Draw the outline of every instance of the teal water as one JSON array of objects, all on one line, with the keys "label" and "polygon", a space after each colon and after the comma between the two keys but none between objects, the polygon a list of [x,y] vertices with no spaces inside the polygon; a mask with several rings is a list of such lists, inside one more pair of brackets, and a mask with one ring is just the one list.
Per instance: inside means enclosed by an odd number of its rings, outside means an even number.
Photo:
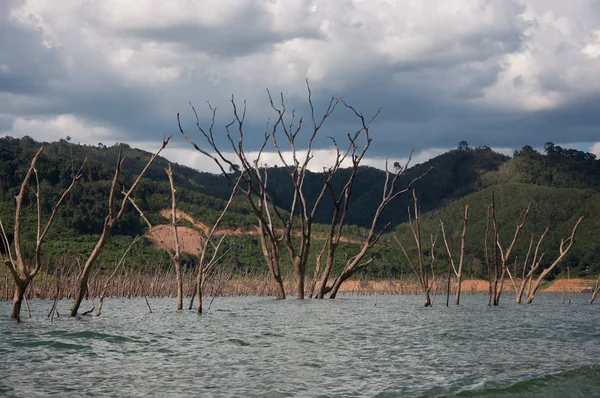
[{"label": "teal water", "polygon": [[150,299],[154,313],[150,314],[143,299],[106,299],[101,317],[88,316],[72,319],[66,318],[71,301],[59,301],[60,317],[51,322],[46,316],[52,305],[51,301],[31,301],[33,317],[18,325],[8,318],[10,303],[0,301],[0,396],[226,396],[395,397],[418,396],[530,396],[535,397],[600,396],[600,305],[586,305],[587,296],[574,296],[571,304],[562,304],[559,295],[540,295],[532,305],[515,305],[511,296],[506,296],[499,307],[489,308],[485,296],[464,296],[461,306],[445,308],[439,296],[432,308],[422,308],[420,296],[378,296],[375,305],[375,296],[345,296],[335,300],[278,301],[268,298],[248,297],[218,298],[202,317],[191,311],[174,312],[175,299]]}]

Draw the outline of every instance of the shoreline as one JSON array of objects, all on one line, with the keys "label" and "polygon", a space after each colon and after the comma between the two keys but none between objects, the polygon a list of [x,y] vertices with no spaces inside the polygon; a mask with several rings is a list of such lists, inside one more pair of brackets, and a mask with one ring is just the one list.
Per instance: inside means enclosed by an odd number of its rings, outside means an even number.
[{"label": "shoreline", "polygon": [[[173,297],[176,291],[176,281],[173,273],[149,274],[134,273],[125,275],[116,275],[107,288],[105,297]],[[222,276],[207,284],[204,290],[204,296],[268,296],[275,295],[276,288],[269,276]],[[348,280],[341,286],[340,293],[372,295],[384,295],[423,294],[414,279],[409,277],[400,279],[374,280]],[[76,275],[57,278],[45,274],[31,283],[26,295],[27,299],[51,299],[74,298],[79,279]],[[590,293],[595,286],[596,280],[590,279],[575,278],[570,280],[560,279],[543,283],[537,293],[554,293],[563,294]],[[477,279],[467,279],[462,281],[461,291],[463,295],[472,294],[489,294],[489,285],[487,280]],[[108,275],[97,275],[89,282],[89,298],[99,297],[108,279]],[[14,287],[11,276],[4,275],[0,280],[0,301],[12,300]],[[193,294],[196,274],[188,271],[184,276],[184,296],[190,298]],[[439,295],[446,295],[447,279],[439,279],[434,287],[432,294]],[[515,292],[512,282],[509,280],[504,282],[503,293],[510,294]],[[293,292],[294,284],[293,277],[283,281],[286,292]],[[450,281],[451,296],[455,293],[456,284],[454,279]],[[307,280],[307,297],[310,292],[310,280]]]}]

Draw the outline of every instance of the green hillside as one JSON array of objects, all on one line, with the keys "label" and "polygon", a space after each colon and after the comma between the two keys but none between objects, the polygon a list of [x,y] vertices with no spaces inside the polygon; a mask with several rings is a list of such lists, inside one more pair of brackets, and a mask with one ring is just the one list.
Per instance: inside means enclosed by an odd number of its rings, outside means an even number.
[{"label": "green hillside", "polygon": [[[402,176],[401,187],[433,166],[429,175],[415,185],[424,214],[424,231],[436,232],[439,216],[444,219],[449,230],[460,228],[461,207],[468,202],[470,206],[470,225],[468,235],[469,273],[483,275],[483,238],[485,227],[485,209],[494,190],[502,234],[512,235],[516,218],[530,199],[535,203],[517,249],[519,253],[526,249],[530,233],[540,234],[547,225],[551,230],[546,243],[549,258],[556,251],[559,238],[568,234],[573,223],[581,214],[587,217],[580,229],[575,247],[565,262],[582,274],[598,272],[600,252],[597,236],[600,228],[594,215],[599,213],[600,164],[591,154],[547,146],[548,154],[542,155],[526,146],[511,159],[486,147],[472,148],[462,142],[459,148],[412,167]],[[95,243],[107,211],[107,195],[119,149],[116,145],[111,147],[78,145],[62,140],[54,143],[44,143],[45,149],[38,166],[41,182],[43,214],[49,214],[53,202],[70,182],[72,165],[88,158],[82,178],[61,208],[42,253],[50,264],[86,256]],[[178,207],[196,219],[209,223],[216,219],[229,195],[229,186],[225,177],[196,171],[185,166],[173,165],[175,184],[178,190]],[[0,138],[0,215],[10,236],[14,214],[14,199],[31,158],[41,144],[27,137],[20,139]],[[357,175],[345,236],[361,238],[379,202],[385,174],[381,170],[361,166]],[[165,169],[168,161],[158,157],[133,195],[154,224],[168,222],[158,212],[170,206],[169,186]],[[225,244],[230,250],[224,262],[241,272],[265,270],[256,236],[229,236]],[[100,260],[101,267],[110,268],[134,235],[145,233],[146,227],[135,211],[129,208],[114,232],[114,237]],[[366,271],[373,276],[385,277],[410,272],[390,235],[374,250],[379,259]],[[382,224],[390,222],[402,239],[407,238],[407,208],[412,202],[408,193],[387,209],[382,218]],[[222,225],[226,228],[253,229],[256,223],[243,197],[237,197]],[[285,210],[293,192],[284,168],[270,168],[269,181],[276,204]],[[126,187],[147,162],[150,153],[122,145],[125,156],[121,183]],[[135,264],[142,267],[169,266],[168,256],[158,251],[146,240],[134,248]],[[32,243],[35,236],[34,196],[30,194],[26,201],[27,208],[24,216],[25,240]],[[309,172],[305,185],[308,203],[312,203],[322,184],[322,175]],[[326,198],[317,217],[317,222],[328,223],[333,205]],[[333,186],[340,188],[348,176],[348,170],[340,170]],[[317,238],[313,246],[312,264],[322,242]],[[342,250],[350,255],[358,245],[347,243]],[[317,224],[314,228],[316,235],[326,230],[326,224]],[[439,251],[439,265],[445,268],[444,255]],[[185,262],[193,267],[194,259],[189,255]]]},{"label": "green hillside", "polygon": [[[561,238],[568,237],[575,222],[581,216],[586,216],[576,235],[576,243],[565,259],[557,268],[555,274],[562,272],[568,266],[582,276],[600,274],[600,219],[600,163],[593,154],[572,150],[565,150],[548,142],[545,155],[537,152],[528,146],[516,152],[514,157],[500,166],[498,170],[483,174],[477,181],[478,191],[464,196],[423,215],[423,230],[435,234],[439,227],[439,219],[444,220],[446,227],[454,230],[454,239],[459,245],[459,234],[462,227],[462,214],[465,204],[469,204],[469,223],[467,243],[468,271],[482,277],[486,274],[484,247],[487,207],[491,202],[491,194],[495,193],[498,223],[500,231],[500,241],[505,247],[509,244],[514,234],[518,217],[531,199],[533,204],[526,223],[517,242],[514,254],[524,261],[531,236],[534,233],[534,244],[547,226],[549,231],[540,250],[547,254],[542,264],[547,264],[557,256]],[[396,227],[396,233],[409,245],[414,245],[408,225],[403,224]]]}]

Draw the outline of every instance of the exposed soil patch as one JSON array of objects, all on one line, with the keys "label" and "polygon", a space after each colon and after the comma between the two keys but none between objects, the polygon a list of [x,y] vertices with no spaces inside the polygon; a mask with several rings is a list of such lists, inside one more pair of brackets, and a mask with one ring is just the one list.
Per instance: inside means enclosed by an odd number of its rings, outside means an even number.
[{"label": "exposed soil patch", "polygon": [[[195,219],[181,210],[177,210],[176,216],[178,220],[184,220],[195,226],[193,228],[178,226],[178,232],[181,249],[182,252],[195,255],[199,255],[199,248],[202,234],[207,235],[210,231],[209,226]],[[154,227],[148,237],[160,249],[174,248],[174,241],[173,232],[170,224],[162,224]],[[214,236],[230,235],[249,235],[258,236],[258,231],[255,229],[246,230],[248,229],[236,228],[238,229],[219,229],[215,231]],[[341,242],[349,243],[362,244],[361,240],[343,237],[339,238]],[[167,219],[171,219],[171,209],[164,209],[159,213]],[[322,241],[326,238],[315,234],[313,239]]]}]

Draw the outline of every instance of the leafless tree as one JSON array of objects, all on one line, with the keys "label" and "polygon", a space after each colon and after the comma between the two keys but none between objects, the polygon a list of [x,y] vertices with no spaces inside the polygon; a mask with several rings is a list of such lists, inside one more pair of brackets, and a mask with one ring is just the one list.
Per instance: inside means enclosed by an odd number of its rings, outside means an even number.
[{"label": "leafless tree", "polygon": [[596,297],[600,291],[600,275],[599,275],[596,281],[595,286],[592,292],[592,293],[589,304],[593,304],[596,298]]},{"label": "leafless tree", "polygon": [[[211,123],[207,129],[202,127],[196,109],[192,106],[196,121],[196,126],[206,140],[214,155],[198,146],[185,131],[182,126],[179,113],[177,116],[180,132],[197,151],[213,160],[227,179],[233,183],[237,176],[240,180],[239,190],[245,197],[258,221],[258,233],[264,258],[277,287],[276,295],[277,299],[285,299],[286,296],[280,269],[280,249],[279,244],[282,239],[278,233],[273,222],[272,211],[279,213],[278,207],[268,205],[272,202],[267,190],[268,182],[268,175],[267,170],[261,170],[260,159],[270,137],[268,126],[265,130],[263,142],[254,161],[249,160],[244,149],[244,126],[246,111],[246,102],[240,116],[235,100],[232,96],[231,103],[233,108],[234,120],[225,126],[226,134],[237,159],[241,162],[242,168],[224,155],[218,147],[215,141],[214,132],[216,113],[216,109],[209,104],[209,108],[212,113]],[[237,145],[233,138],[231,131],[237,125],[238,135]],[[226,171],[226,167],[235,172],[231,174]]]},{"label": "leafless tree", "polygon": [[[203,295],[205,283],[213,273],[215,265],[219,263],[222,258],[227,252],[220,254],[221,245],[225,237],[223,234],[216,244],[213,240],[214,235],[237,193],[240,180],[239,177],[235,184],[228,201],[217,219],[209,231],[201,236],[200,250],[196,283],[194,288],[196,299],[196,307],[199,314],[203,312]],[[210,248],[213,254],[208,253]]]},{"label": "leafless tree", "polygon": [[492,268],[490,264],[489,244],[489,240],[491,217],[491,205],[488,205],[486,209],[486,227],[484,239],[484,248],[486,267],[487,271],[488,285],[488,306],[492,306],[492,297],[494,296],[493,291],[493,287]]},{"label": "leafless tree", "polygon": [[318,278],[316,297],[321,299],[329,292],[329,298],[335,298],[342,284],[356,272],[365,268],[375,260],[374,255],[365,260],[364,259],[368,252],[379,240],[383,232],[390,226],[388,222],[381,230],[376,231],[382,213],[392,201],[402,194],[410,190],[414,184],[429,173],[431,169],[409,182],[407,186],[402,189],[395,189],[400,177],[408,169],[412,156],[412,150],[404,167],[396,167],[395,173],[391,173],[386,165],[386,177],[383,187],[382,198],[371,221],[371,226],[357,254],[349,257],[341,273],[333,279],[332,284],[328,284],[336,253],[348,214],[351,193],[358,167],[370,142],[369,132],[369,123],[365,123],[363,116],[357,112],[357,114],[362,121],[368,140],[366,145],[359,155],[354,154],[356,150],[355,141],[351,140],[351,158],[353,163],[350,175],[339,196],[335,194],[333,187],[328,183],[329,188],[333,199],[334,209],[327,239],[325,243],[327,250],[326,265],[319,278],[319,267],[316,266],[314,280]]},{"label": "leafless tree", "polygon": [[147,236],[147,234],[139,235],[135,237],[127,248],[122,255],[119,260],[116,264],[114,270],[106,280],[103,286],[99,296],[99,302],[98,307],[96,311],[96,316],[100,316],[103,306],[104,298],[110,285],[113,280],[115,276],[119,271],[124,263],[127,256],[135,244]]},{"label": "leafless tree", "polygon": [[[179,241],[176,206],[176,190],[173,183],[172,170],[171,163],[165,170],[169,178],[171,197],[171,222],[170,226],[173,233],[173,243],[172,247],[164,241],[158,233],[158,229],[154,228],[140,207],[138,206],[133,197],[129,196],[127,199],[137,211],[148,227],[148,232],[143,236],[153,234],[167,251],[175,270],[177,303],[177,309],[178,311],[183,309],[183,278],[180,260],[181,254],[181,249]],[[134,241],[127,250],[128,252],[135,241]]]},{"label": "leafless tree", "polygon": [[171,256],[175,269],[177,285],[177,310],[179,311],[183,309],[183,280],[181,266],[181,249],[178,232],[177,221],[176,194],[176,189],[174,185],[172,169],[170,162],[169,167],[165,170],[168,176],[171,194],[171,224],[173,233],[174,245],[174,250]]},{"label": "leafless tree", "polygon": [[70,314],[71,318],[77,315],[81,304],[86,294],[88,285],[88,280],[93,267],[98,257],[106,244],[110,239],[113,229],[123,214],[129,200],[128,200],[150,166],[163,149],[164,149],[172,136],[163,139],[162,144],[158,151],[152,155],[129,189],[125,191],[121,200],[120,206],[116,207],[116,195],[118,182],[124,160],[120,147],[114,174],[108,196],[108,213],[104,221],[102,233],[94,248],[88,257],[79,278],[78,289]]},{"label": "leafless tree", "polygon": [[[205,138],[214,155],[199,147],[184,131],[178,118],[181,133],[197,150],[215,161],[223,174],[233,182],[233,176],[226,172],[226,168],[239,171],[245,187],[240,189],[245,195],[258,221],[258,230],[264,257],[271,273],[279,287],[278,298],[285,298],[279,265],[280,255],[280,242],[284,245],[291,259],[296,276],[295,296],[300,299],[304,298],[306,265],[312,241],[312,225],[317,211],[343,161],[348,155],[352,154],[353,167],[357,167],[370,144],[369,125],[380,111],[367,121],[362,114],[338,98],[331,98],[322,116],[318,117],[314,107],[310,87],[307,81],[308,99],[311,126],[309,130],[307,147],[305,153],[301,154],[298,150],[297,138],[303,128],[303,118],[297,118],[294,110],[288,111],[282,94],[280,102],[276,104],[271,94],[267,91],[271,108],[277,114],[274,123],[268,124],[256,159],[250,160],[244,148],[244,127],[246,107],[244,102],[243,111],[239,111],[234,99],[231,100],[234,120],[225,127],[226,136],[230,143],[235,158],[229,160],[216,145],[213,132],[216,110],[209,105],[212,115],[212,121],[208,129],[201,128],[197,111],[192,106],[196,119],[196,125]],[[342,102],[361,122],[355,134],[348,134],[349,144],[345,151],[341,150],[334,138],[333,141],[337,154],[334,164],[326,170],[322,186],[311,206],[307,201],[303,187],[309,164],[314,155],[313,142],[326,121]],[[261,155],[270,139],[274,148],[289,175],[293,188],[293,195],[290,206],[285,213],[278,208],[269,192],[268,181],[268,168],[261,164]],[[349,262],[347,269],[339,278],[338,287],[332,286],[331,290],[334,297],[342,282],[355,271],[364,255],[363,253],[356,258],[355,264]],[[283,154],[284,150],[280,145],[279,136],[282,132],[292,156],[292,162],[287,161]],[[363,134],[366,142],[361,152],[357,151],[357,139]],[[368,240],[364,252],[377,241],[379,234],[373,234]],[[236,130],[236,139],[233,138],[232,130]],[[350,188],[354,179],[352,175],[350,185]],[[282,226],[279,231],[276,224]],[[383,205],[381,211],[388,204]]]},{"label": "leafless tree", "polygon": [[539,252],[540,247],[548,231],[547,227],[540,237],[534,251],[534,255],[528,269],[529,260],[534,239],[534,235],[532,234],[527,254],[522,268],[520,285],[518,287],[515,278],[516,280],[516,268],[514,272],[515,276],[512,275],[509,270],[508,274],[512,282],[515,289],[516,299],[516,304],[521,304],[523,294],[528,284],[531,289],[532,275],[537,270],[545,254]]},{"label": "leafless tree", "polygon": [[456,305],[460,305],[460,299],[463,267],[465,251],[466,235],[467,231],[468,213],[468,204],[464,207],[463,224],[463,228],[461,236],[461,244],[460,255],[459,259],[458,266],[455,265],[454,257],[451,249],[448,243],[445,232],[444,227],[444,223],[440,218],[440,224],[444,241],[445,246],[449,257],[449,261],[457,279],[456,294]]},{"label": "leafless tree", "polygon": [[[20,322],[20,312],[25,292],[30,283],[38,273],[41,267],[41,249],[45,238],[55,219],[56,213],[65,198],[73,188],[80,177],[85,160],[77,171],[73,168],[72,181],[54,205],[43,229],[42,228],[42,214],[39,176],[36,164],[44,149],[42,146],[33,157],[16,198],[16,206],[14,224],[14,234],[12,248],[1,220],[0,221],[1,238],[4,248],[4,254],[0,254],[0,258],[6,265],[14,280],[15,288],[11,314],[11,318]],[[21,227],[23,208],[23,202],[33,174],[37,186],[33,192],[36,198],[37,210],[37,222],[35,252],[32,265],[25,260],[21,244]]]},{"label": "leafless tree", "polygon": [[413,190],[414,216],[414,224],[410,216],[410,207],[409,210],[409,220],[408,222],[416,244],[417,254],[417,265],[412,259],[399,239],[395,235],[394,238],[399,245],[419,284],[424,296],[424,306],[428,307],[433,304],[431,294],[435,284],[435,274],[434,270],[435,254],[435,246],[437,239],[437,234],[431,237],[430,264],[429,271],[425,263],[421,232],[421,214],[415,190]]},{"label": "leafless tree", "polygon": [[[502,293],[510,259],[513,250],[519,235],[525,223],[531,207],[532,203],[530,200],[525,211],[522,212],[518,220],[513,237],[508,247],[504,248],[500,242],[499,235],[499,228],[496,217],[496,210],[494,193],[492,193],[491,216],[493,228],[495,246],[494,247],[494,276],[492,288],[492,302],[494,306],[498,305]],[[498,263],[498,253],[500,257],[500,263]]]},{"label": "leafless tree", "polygon": [[[533,300],[536,293],[541,283],[546,276],[563,260],[570,250],[574,243],[575,234],[581,222],[582,222],[584,218],[583,216],[578,219],[573,228],[570,236],[566,239],[561,239],[559,250],[559,254],[549,266],[543,269],[543,270],[538,277],[533,283],[531,288],[527,296],[527,303],[530,304]],[[533,270],[529,277],[532,278]],[[536,265],[539,266],[539,261]],[[565,243],[567,245],[565,248]]]}]

